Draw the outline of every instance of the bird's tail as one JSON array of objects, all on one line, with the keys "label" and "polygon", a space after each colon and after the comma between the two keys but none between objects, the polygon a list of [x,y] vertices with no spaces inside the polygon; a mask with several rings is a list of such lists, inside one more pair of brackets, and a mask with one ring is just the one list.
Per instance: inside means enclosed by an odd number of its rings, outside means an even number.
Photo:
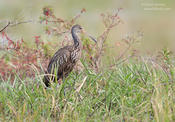
[{"label": "bird's tail", "polygon": [[46,87],[49,87],[50,85],[50,81],[48,76],[46,74],[43,79],[43,81]]},{"label": "bird's tail", "polygon": [[[55,82],[58,81],[59,85],[60,84],[62,83],[59,83],[60,78],[58,76],[56,77],[51,74],[45,73],[45,75],[43,79],[43,81],[46,87],[50,87],[51,83],[51,81]],[[57,81],[55,81],[55,80],[56,80]]]}]

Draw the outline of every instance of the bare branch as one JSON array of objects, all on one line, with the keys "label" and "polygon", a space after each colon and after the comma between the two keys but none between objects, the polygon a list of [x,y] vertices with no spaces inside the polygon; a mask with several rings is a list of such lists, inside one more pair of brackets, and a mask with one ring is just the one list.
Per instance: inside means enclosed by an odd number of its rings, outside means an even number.
[{"label": "bare branch", "polygon": [[9,25],[12,27],[20,24],[30,23],[35,21],[31,20],[28,20],[26,21],[17,22]]},{"label": "bare branch", "polygon": [[3,32],[10,24],[10,22],[8,22],[8,23],[5,27],[0,30],[0,32]]},{"label": "bare branch", "polygon": [[[15,22],[8,22],[8,24],[0,30],[0,32],[3,32],[8,26],[11,27],[21,24],[30,23],[35,21],[31,20],[26,20],[28,21]],[[39,22],[38,20],[37,22]]]},{"label": "bare branch", "polygon": [[116,27],[117,25],[121,23],[121,19],[120,19],[119,15],[118,15],[121,9],[118,9],[118,10],[115,14],[111,15],[107,13],[108,14],[101,14],[103,21],[103,25],[104,23],[105,28],[104,32],[97,38],[98,42],[98,47],[95,55],[94,58],[93,63],[96,65],[94,65],[97,72],[98,72],[99,66],[101,62],[101,59],[105,43],[108,36],[112,28]]}]

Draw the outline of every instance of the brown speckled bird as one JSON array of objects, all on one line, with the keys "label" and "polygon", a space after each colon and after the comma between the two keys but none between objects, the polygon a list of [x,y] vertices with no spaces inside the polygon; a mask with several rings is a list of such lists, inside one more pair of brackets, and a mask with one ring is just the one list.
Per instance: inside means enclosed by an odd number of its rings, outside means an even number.
[{"label": "brown speckled bird", "polygon": [[[82,45],[79,36],[79,34],[83,32],[83,30],[81,26],[79,25],[75,25],[71,28],[71,32],[72,36],[74,42],[73,45],[67,46],[64,47],[59,49],[54,55],[51,59],[47,69],[46,75],[44,77],[43,81],[48,88],[50,85],[50,81],[56,82],[54,81],[57,81],[60,85],[61,83],[61,81],[68,76],[68,75],[73,69],[79,59],[80,59],[81,55]],[[88,35],[92,40],[96,42],[96,40],[92,37]]]}]

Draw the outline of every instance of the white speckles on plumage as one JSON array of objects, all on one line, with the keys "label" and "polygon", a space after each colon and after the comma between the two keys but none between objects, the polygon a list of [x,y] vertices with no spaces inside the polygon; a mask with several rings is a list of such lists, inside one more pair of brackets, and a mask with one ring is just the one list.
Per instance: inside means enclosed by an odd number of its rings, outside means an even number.
[{"label": "white speckles on plumage", "polygon": [[64,63],[63,56],[60,56],[59,59],[59,64],[60,66]]},{"label": "white speckles on plumage", "polygon": [[64,61],[67,62],[67,58],[65,53],[64,55],[63,53]]}]

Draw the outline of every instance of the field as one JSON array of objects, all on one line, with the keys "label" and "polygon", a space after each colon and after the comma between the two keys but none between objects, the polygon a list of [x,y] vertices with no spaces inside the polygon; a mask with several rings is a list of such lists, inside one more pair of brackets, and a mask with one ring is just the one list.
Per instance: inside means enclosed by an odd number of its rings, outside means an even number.
[{"label": "field", "polygon": [[[9,81],[5,81],[1,82],[0,89],[0,98],[1,121],[5,120],[28,121],[54,121],[58,120],[65,121],[143,121],[174,121],[175,119],[174,110],[175,112],[175,89],[174,76],[169,74],[160,67],[158,65],[157,69],[145,61],[141,61],[134,63],[131,61],[114,66],[112,70],[105,70],[102,72],[97,74],[88,68],[78,75],[72,73],[66,81],[61,86],[57,87],[56,84],[52,84],[52,87],[48,89],[45,89],[40,76],[36,71],[36,78],[34,79],[27,78],[26,80],[22,80],[18,77],[16,77],[12,85]],[[174,68],[172,67],[168,70],[171,70],[174,74]]]},{"label": "field", "polygon": [[[151,4],[142,3],[140,7],[129,6],[131,2],[122,3],[110,0],[110,4],[106,2],[101,2],[105,5],[98,6],[98,0],[94,0],[94,4],[88,1],[85,9],[76,5],[81,2],[71,2],[68,11],[66,7],[68,1],[60,1],[59,7],[55,7],[59,2],[39,2],[32,9],[26,8],[27,4],[19,1],[12,6],[5,2],[1,3],[9,6],[9,12],[6,7],[1,9],[7,13],[7,17],[2,12],[0,15],[2,18],[0,29],[0,121],[42,121],[46,122],[59,121],[110,121],[127,121],[135,121],[171,122],[175,121],[175,57],[173,44],[174,39],[171,32],[174,33],[170,15],[174,12],[170,10],[167,15],[162,11],[154,11],[150,17],[148,10],[142,11],[143,7],[150,7],[147,5],[153,5],[155,7],[164,3],[163,10],[168,10],[168,7],[173,7],[173,2],[166,2]],[[86,35],[80,34],[81,40],[83,46],[81,59],[68,77],[64,79],[61,85],[52,82],[51,87],[47,88],[43,82],[43,78],[49,62],[54,53],[60,48],[67,45],[71,45],[73,41],[70,32],[71,27],[76,24],[81,24],[89,34],[89,31],[97,39],[97,43],[93,43],[91,39]],[[116,11],[105,11],[109,6],[114,7]],[[136,14],[132,19],[133,11],[127,13],[128,10],[135,10]],[[22,11],[18,16],[17,12],[24,9],[24,16]],[[152,23],[148,23],[150,18],[152,18]],[[124,8],[117,7],[124,4]],[[115,3],[120,3],[116,8]],[[143,29],[138,28],[142,25]],[[93,8],[99,7],[99,10]]]}]

